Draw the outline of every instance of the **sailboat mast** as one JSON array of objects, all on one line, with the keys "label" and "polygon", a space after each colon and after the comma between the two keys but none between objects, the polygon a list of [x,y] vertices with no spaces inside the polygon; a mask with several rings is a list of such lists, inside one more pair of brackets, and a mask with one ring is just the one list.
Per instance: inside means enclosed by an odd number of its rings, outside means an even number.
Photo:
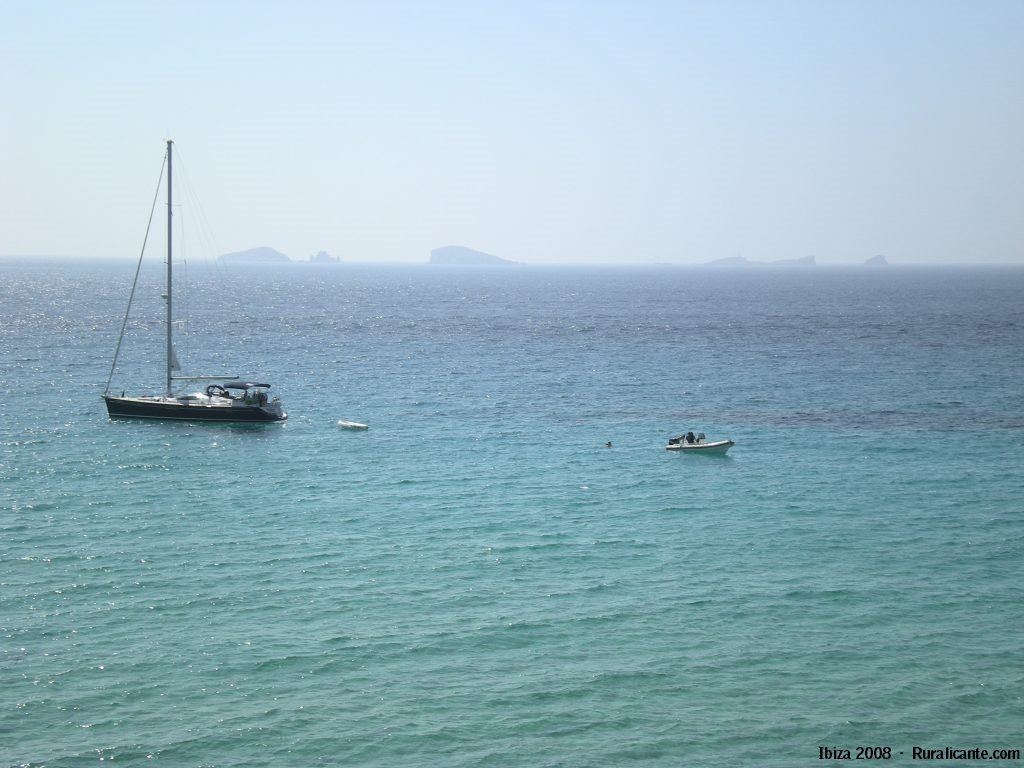
[{"label": "sailboat mast", "polygon": [[172,305],[172,184],[172,153],[173,141],[167,140],[167,247],[166,270],[166,392],[169,398],[172,394],[172,372],[174,357],[174,353],[172,337],[173,320]]}]

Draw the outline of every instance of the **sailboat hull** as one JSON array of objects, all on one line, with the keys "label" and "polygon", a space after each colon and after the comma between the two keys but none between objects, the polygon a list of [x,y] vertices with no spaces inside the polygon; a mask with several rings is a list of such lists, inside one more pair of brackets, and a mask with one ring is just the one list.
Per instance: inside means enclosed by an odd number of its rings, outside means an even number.
[{"label": "sailboat hull", "polygon": [[263,405],[249,404],[235,400],[225,401],[212,399],[205,401],[163,397],[121,397],[106,395],[104,399],[109,417],[122,418],[189,421],[251,423],[279,422],[288,419],[277,401]]}]

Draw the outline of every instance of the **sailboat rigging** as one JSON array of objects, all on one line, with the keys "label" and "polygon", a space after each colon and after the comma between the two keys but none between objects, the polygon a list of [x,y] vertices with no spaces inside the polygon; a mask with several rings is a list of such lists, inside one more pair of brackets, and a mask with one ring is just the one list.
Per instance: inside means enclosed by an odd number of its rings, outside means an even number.
[{"label": "sailboat rigging", "polygon": [[[140,273],[142,254],[140,259],[103,397],[110,417],[168,420],[231,422],[278,422],[288,419],[280,399],[269,395],[270,384],[234,376],[187,376],[175,375],[179,368],[173,341],[174,318],[172,216],[173,185],[172,178],[173,140],[166,141],[167,250],[164,299],[165,303],[165,388],[163,394],[131,396],[111,394],[110,388]],[[220,381],[224,383],[208,385],[202,393],[174,394],[175,382],[193,382],[197,381]]]}]

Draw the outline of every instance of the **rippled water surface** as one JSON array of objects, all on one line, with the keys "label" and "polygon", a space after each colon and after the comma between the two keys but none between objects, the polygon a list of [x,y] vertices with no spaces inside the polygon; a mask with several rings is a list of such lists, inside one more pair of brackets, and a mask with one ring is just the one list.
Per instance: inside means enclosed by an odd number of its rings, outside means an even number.
[{"label": "rippled water surface", "polygon": [[[892,746],[892,764],[909,764],[912,746],[1024,747],[1024,600],[1024,271],[1011,269],[450,268],[293,265],[222,270],[221,280],[197,285],[181,302],[192,313],[178,353],[185,369],[270,379],[291,414],[286,425],[251,427],[109,421],[101,399],[133,269],[129,265],[0,263],[0,764],[60,768],[98,763],[212,766],[305,765],[557,766],[818,765],[819,747]],[[159,274],[147,272],[112,388],[141,393],[160,385]],[[737,440],[726,458],[665,452],[666,438],[689,428]],[[339,430],[339,418],[370,423],[366,433]]]}]

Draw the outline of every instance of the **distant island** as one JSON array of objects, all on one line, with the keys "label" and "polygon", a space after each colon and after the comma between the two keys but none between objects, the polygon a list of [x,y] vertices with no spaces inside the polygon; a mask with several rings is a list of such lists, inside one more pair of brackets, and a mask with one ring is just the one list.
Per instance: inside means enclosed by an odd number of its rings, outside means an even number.
[{"label": "distant island", "polygon": [[341,260],[337,257],[333,257],[324,251],[320,251],[315,256],[311,256],[309,260],[312,263],[337,263]]},{"label": "distant island", "polygon": [[803,258],[779,260],[768,262],[763,262],[751,261],[743,257],[729,257],[707,262],[708,265],[725,266],[762,266],[766,265],[777,266],[816,266],[815,256],[808,256]]},{"label": "distant island", "polygon": [[884,266],[888,265],[885,255],[878,255],[868,259],[865,263],[865,265],[870,266]]},{"label": "distant island", "polygon": [[433,265],[509,265],[518,264],[516,262],[478,251],[463,246],[449,245],[432,250],[429,263]]},{"label": "distant island", "polygon": [[220,256],[220,261],[231,262],[260,263],[286,263],[291,261],[288,256],[272,248],[264,246],[237,252],[225,254]]}]

